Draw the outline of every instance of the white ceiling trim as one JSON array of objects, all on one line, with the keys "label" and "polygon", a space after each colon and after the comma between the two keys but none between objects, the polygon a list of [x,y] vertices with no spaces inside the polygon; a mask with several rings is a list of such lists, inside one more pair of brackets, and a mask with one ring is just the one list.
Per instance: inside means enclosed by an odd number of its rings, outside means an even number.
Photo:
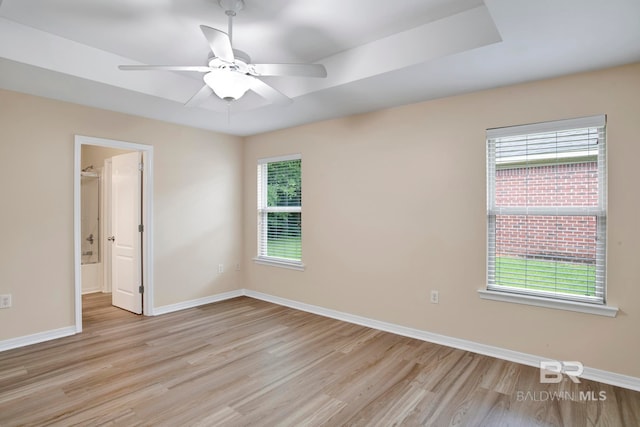
[{"label": "white ceiling trim", "polygon": [[213,95],[195,109],[183,106],[204,84],[199,73],[145,72],[123,72],[116,67],[123,64],[149,64],[204,65],[209,48],[197,25],[226,29],[225,17],[215,0],[0,0],[0,88],[236,135],[250,135],[317,121],[454,95],[631,63],[640,61],[640,0],[404,0],[396,2],[385,0],[273,0],[268,2],[246,0],[247,6],[237,18],[236,47],[250,53],[255,62],[307,62],[319,59],[328,69],[328,79],[264,77],[265,81],[296,100],[285,107],[271,105],[251,91],[230,106]]},{"label": "white ceiling trim", "polygon": [[[135,64],[130,60],[120,56],[17,23],[0,17],[0,57],[38,67],[45,66],[50,70],[163,98],[183,103],[202,86],[198,81],[173,73],[145,73],[123,72],[116,67],[121,64]],[[20,39],[20,44],[14,41]]]},{"label": "white ceiling trim", "polygon": [[320,61],[326,67],[328,76],[326,79],[308,79],[308,83],[303,85],[299,81],[286,83],[277,86],[289,96],[294,97],[345,84],[412,66],[502,41],[501,37],[486,7],[481,6],[392,35],[331,56]]},{"label": "white ceiling trim", "polygon": [[[325,79],[276,79],[270,82],[288,96],[293,98],[367,78],[502,41],[485,5],[399,33],[395,34],[331,56],[321,61],[327,68],[329,76]],[[171,72],[149,71],[125,72],[118,69],[118,65],[141,65],[139,62],[14,22],[0,17],[0,57],[29,65],[38,66],[45,64],[50,70],[178,102],[184,103],[203,86],[202,81]],[[221,110],[219,103],[207,102],[198,107],[216,111]],[[21,40],[20,45],[11,41]],[[252,108],[262,106],[260,102]],[[250,110],[250,103],[245,103]]]}]

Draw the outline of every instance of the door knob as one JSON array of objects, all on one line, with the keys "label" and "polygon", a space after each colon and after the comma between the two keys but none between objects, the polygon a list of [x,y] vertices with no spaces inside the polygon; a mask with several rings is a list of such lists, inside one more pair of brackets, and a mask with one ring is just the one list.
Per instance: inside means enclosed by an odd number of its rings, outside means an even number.
[{"label": "door knob", "polygon": [[114,242],[115,240],[115,236],[111,236],[106,239],[109,241]]}]

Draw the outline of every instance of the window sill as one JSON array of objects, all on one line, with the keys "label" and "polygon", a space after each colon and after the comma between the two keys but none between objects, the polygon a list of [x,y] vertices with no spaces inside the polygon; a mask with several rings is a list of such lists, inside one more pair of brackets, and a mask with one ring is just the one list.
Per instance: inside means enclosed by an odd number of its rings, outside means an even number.
[{"label": "window sill", "polygon": [[555,309],[571,311],[597,315],[611,317],[616,317],[619,308],[605,305],[600,305],[570,301],[549,299],[534,296],[492,291],[482,289],[478,291],[479,297],[483,299],[529,305]]},{"label": "window sill", "polygon": [[273,266],[290,269],[301,271],[305,271],[305,265],[301,261],[287,260],[280,259],[276,258],[260,257],[252,258],[256,264],[259,264]]}]

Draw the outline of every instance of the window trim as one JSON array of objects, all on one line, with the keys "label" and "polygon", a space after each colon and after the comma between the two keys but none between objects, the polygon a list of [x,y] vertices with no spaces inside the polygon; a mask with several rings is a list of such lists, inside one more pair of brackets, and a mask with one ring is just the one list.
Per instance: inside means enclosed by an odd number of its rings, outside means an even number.
[{"label": "window trim", "polygon": [[522,294],[511,292],[481,289],[477,291],[481,299],[521,304],[570,311],[578,312],[609,317],[616,317],[620,308],[614,306],[581,302],[552,298]]},{"label": "window trim", "polygon": [[306,267],[305,264],[300,261],[289,260],[281,258],[271,257],[263,257],[257,256],[252,259],[257,264],[279,267],[284,268],[301,271],[304,271]]},{"label": "window trim", "polygon": [[[487,270],[486,274],[487,284],[485,289],[478,290],[479,296],[484,299],[532,305],[615,317],[619,308],[606,305],[606,276],[602,284],[602,298],[581,298],[568,295],[539,291],[528,291],[517,288],[507,288],[489,282],[490,275],[491,257],[495,258],[495,229],[491,219],[499,215],[511,214],[522,215],[530,214],[535,215],[585,215],[584,208],[566,207],[543,207],[537,208],[512,206],[508,207],[495,207],[495,176],[491,178],[491,173],[503,166],[493,159],[493,165],[488,150],[487,153]],[[595,116],[501,128],[488,129],[486,133],[487,151],[491,140],[506,137],[518,136],[527,134],[568,131],[568,130],[594,127],[598,128],[606,126],[606,114]],[[605,142],[599,147],[598,156],[598,171],[605,178],[599,180],[598,194],[599,198],[598,207],[590,209],[587,215],[596,217],[598,224],[598,232],[602,231],[606,236],[606,219],[607,215],[606,198],[606,135]],[[597,250],[606,251],[606,238]],[[547,163],[542,158],[533,163]],[[606,268],[606,257],[603,255],[604,268]]]},{"label": "window trim", "polygon": [[[257,192],[258,199],[257,204],[257,254],[252,260],[257,264],[286,268],[300,271],[304,271],[306,265],[300,260],[260,255],[260,249],[263,230],[262,227],[263,215],[273,212],[297,212],[302,213],[302,199],[299,206],[285,206],[269,207],[260,205],[262,198],[266,197],[267,189],[267,183],[265,179],[257,176],[258,185],[262,184],[262,188],[258,187]],[[262,173],[263,166],[272,163],[294,160],[302,160],[301,154],[287,155],[257,159],[257,174]]]}]

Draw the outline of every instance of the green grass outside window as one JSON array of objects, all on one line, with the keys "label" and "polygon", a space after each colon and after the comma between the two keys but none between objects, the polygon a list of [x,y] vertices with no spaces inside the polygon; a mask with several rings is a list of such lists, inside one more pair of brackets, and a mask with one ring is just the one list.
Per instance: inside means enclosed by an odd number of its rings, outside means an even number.
[{"label": "green grass outside window", "polygon": [[495,265],[496,269],[495,281],[497,285],[519,288],[588,296],[595,296],[596,284],[595,266],[591,264],[574,263],[559,261],[533,260],[513,257],[497,257]]},{"label": "green grass outside window", "polygon": [[301,237],[287,237],[273,238],[269,237],[267,244],[267,255],[271,257],[286,258],[288,259],[301,260]]}]

